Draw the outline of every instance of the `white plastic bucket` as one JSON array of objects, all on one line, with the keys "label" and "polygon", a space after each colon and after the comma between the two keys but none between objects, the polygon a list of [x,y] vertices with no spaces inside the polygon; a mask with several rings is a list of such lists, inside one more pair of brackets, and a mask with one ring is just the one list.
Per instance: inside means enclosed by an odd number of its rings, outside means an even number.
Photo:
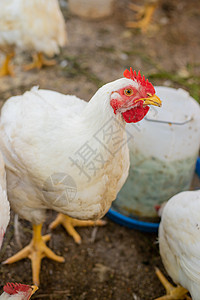
[{"label": "white plastic bucket", "polygon": [[181,89],[176,89],[165,87],[156,87],[156,93],[162,101],[162,107],[156,109],[152,107],[146,117],[136,125],[128,124],[127,129],[133,136],[129,143],[130,155],[130,164],[129,176],[125,184],[119,193],[117,198],[113,204],[113,208],[126,215],[143,220],[152,220],[157,216],[155,206],[159,205],[181,191],[189,189],[191,183],[200,146],[200,106],[187,92]]}]

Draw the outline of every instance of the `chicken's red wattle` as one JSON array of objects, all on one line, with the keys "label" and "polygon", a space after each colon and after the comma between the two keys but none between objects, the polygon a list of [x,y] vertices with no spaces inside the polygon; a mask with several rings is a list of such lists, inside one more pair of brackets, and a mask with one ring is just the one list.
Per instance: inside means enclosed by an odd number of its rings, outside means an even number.
[{"label": "chicken's red wattle", "polygon": [[126,111],[127,112],[122,113],[124,120],[128,123],[135,123],[140,121],[141,120],[142,120],[149,110],[149,106],[143,107],[142,101],[137,107],[131,109]]}]

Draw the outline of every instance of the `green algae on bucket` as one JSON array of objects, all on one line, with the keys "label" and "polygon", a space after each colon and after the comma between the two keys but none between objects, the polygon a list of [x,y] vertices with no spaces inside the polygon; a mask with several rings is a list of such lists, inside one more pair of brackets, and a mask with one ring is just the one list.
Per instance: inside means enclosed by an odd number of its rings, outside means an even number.
[{"label": "green algae on bucket", "polygon": [[148,220],[148,218],[156,218],[157,216],[155,206],[160,204],[169,199],[174,195],[181,191],[189,189],[192,179],[195,167],[196,157],[198,156],[167,162],[169,161],[163,161],[154,157],[144,157],[143,155],[130,153],[131,167],[130,165],[129,176],[113,204],[113,208],[125,215],[143,220]]}]

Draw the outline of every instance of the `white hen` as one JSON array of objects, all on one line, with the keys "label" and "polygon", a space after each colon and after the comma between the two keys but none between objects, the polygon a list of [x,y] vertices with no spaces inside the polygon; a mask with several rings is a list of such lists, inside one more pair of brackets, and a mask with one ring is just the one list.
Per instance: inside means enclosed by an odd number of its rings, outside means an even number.
[{"label": "white hen", "polygon": [[5,168],[3,158],[1,152],[0,155],[0,250],[2,245],[4,235],[10,219],[10,206],[7,197],[6,179],[6,175]]},{"label": "white hen", "polygon": [[7,283],[3,288],[4,292],[0,295],[0,300],[29,300],[34,293],[38,290],[38,287],[34,286],[24,285],[26,284],[12,283]]},{"label": "white hen", "polygon": [[[182,192],[172,197],[167,203],[163,210],[161,223],[159,229],[159,240],[160,254],[164,265],[168,273],[175,283],[185,288],[178,287],[176,288],[167,289],[167,295],[158,299],[184,299],[187,293],[186,288],[190,293],[193,300],[200,300],[200,190],[197,191],[190,191]],[[173,298],[175,294],[177,298]],[[168,285],[165,280],[164,282]]]},{"label": "white hen", "polygon": [[27,68],[36,67],[40,68],[44,62],[45,64],[49,62],[43,59],[42,52],[48,56],[52,56],[59,53],[59,47],[63,47],[66,43],[67,39],[64,19],[59,7],[58,0],[53,0],[49,1],[45,0],[0,0],[0,46],[7,54],[7,56],[2,69],[0,75],[5,75],[12,74],[12,70],[9,65],[10,60],[13,56],[15,47],[16,47],[24,51],[35,51],[39,54],[35,56],[34,64],[33,64]]},{"label": "white hen", "polygon": [[[39,285],[39,272],[40,260],[45,255],[57,261],[63,261],[62,257],[57,256],[43,243],[48,240],[49,236],[44,237],[43,241],[41,235],[41,227],[45,219],[46,209],[52,209],[77,219],[97,219],[102,217],[108,210],[112,202],[127,178],[129,166],[129,154],[126,139],[125,122],[137,122],[145,116],[149,109],[148,104],[160,106],[162,101],[155,95],[153,85],[132,71],[126,70],[125,74],[126,78],[122,78],[107,84],[100,88],[88,103],[74,96],[64,95],[53,91],[33,89],[23,95],[10,98],[3,106],[0,123],[0,145],[5,159],[7,174],[8,193],[12,208],[22,217],[33,223],[34,233],[32,243],[5,263],[10,263],[28,256],[32,258],[33,272],[33,280],[35,284]],[[35,253],[37,248],[38,262]]]}]

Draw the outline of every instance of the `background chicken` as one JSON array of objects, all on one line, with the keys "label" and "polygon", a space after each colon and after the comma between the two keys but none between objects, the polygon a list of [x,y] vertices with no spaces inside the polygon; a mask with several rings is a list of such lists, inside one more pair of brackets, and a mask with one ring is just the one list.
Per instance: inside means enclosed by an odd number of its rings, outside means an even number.
[{"label": "background chicken", "polygon": [[[13,209],[21,216],[33,224],[33,238],[30,244],[18,253],[3,263],[11,263],[26,257],[32,258],[33,283],[39,286],[39,274],[41,259],[45,256],[62,263],[64,258],[56,255],[44,244],[51,236],[41,236],[42,223],[45,221],[46,209],[52,209],[74,218],[83,219],[99,219],[107,212],[112,202],[127,178],[129,166],[129,157],[126,139],[125,124],[140,121],[148,112],[150,104],[160,106],[162,101],[156,96],[152,84],[131,69],[124,72],[125,77],[107,84],[100,88],[88,103],[73,96],[60,94],[52,91],[33,89],[23,95],[10,98],[2,108],[0,130],[0,146],[5,157],[9,198]],[[70,223],[70,219],[66,216],[66,222]],[[70,187],[70,196],[68,196],[69,191],[66,186]]]},{"label": "background chicken", "polygon": [[4,235],[10,219],[10,206],[7,198],[6,181],[6,176],[4,163],[3,158],[1,152],[0,155],[0,250],[2,245]]},{"label": "background chicken", "polygon": [[167,203],[162,212],[162,218],[159,230],[159,240],[160,254],[164,265],[168,273],[175,283],[182,286],[174,287],[166,280],[159,270],[157,270],[157,274],[167,290],[167,295],[157,299],[186,299],[189,290],[193,300],[198,300],[200,293],[200,240],[199,236],[200,224],[200,213],[199,209],[200,201],[200,190],[196,191],[189,191],[180,193],[171,198]]},{"label": "background chicken", "polygon": [[133,11],[137,12],[136,19],[138,19],[138,21],[130,21],[126,23],[126,26],[130,28],[137,28],[141,29],[142,32],[146,32],[152,19],[155,9],[158,7],[160,0],[145,0],[145,2],[143,6],[140,6],[134,3],[134,2],[129,5],[129,6]]},{"label": "background chicken", "polygon": [[3,288],[4,292],[0,295],[0,299],[3,300],[13,300],[11,299],[20,300],[29,300],[33,294],[37,291],[38,288],[35,286],[31,286],[23,284],[17,283],[7,283]]},{"label": "background chicken", "polygon": [[0,76],[9,75],[13,75],[13,71],[10,62],[13,56],[14,56],[15,48],[25,51],[31,52],[35,51],[38,53],[34,55],[34,60],[32,64],[26,66],[25,69],[37,68],[39,69],[44,65],[51,65],[55,63],[55,61],[46,60],[43,56],[43,53],[48,56],[52,56],[59,53],[59,47],[63,47],[66,43],[67,39],[66,35],[65,22],[59,7],[58,1],[56,0],[47,1],[43,0],[31,0],[27,2],[26,0],[4,0],[0,2],[0,48],[5,52],[6,56],[5,60],[0,71]]}]

